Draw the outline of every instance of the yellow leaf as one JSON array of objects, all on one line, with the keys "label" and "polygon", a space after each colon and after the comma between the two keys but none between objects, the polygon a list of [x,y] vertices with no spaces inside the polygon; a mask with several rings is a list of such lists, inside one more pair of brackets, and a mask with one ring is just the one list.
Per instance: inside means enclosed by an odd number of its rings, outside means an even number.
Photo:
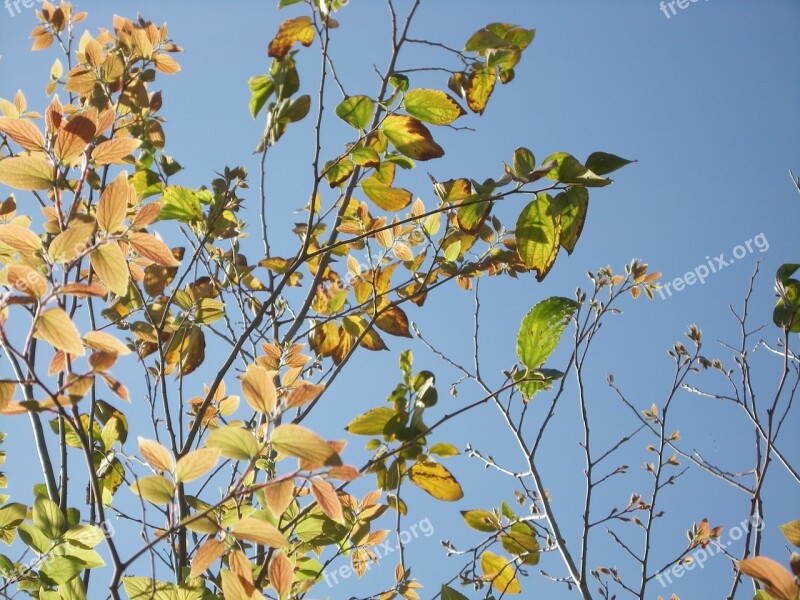
[{"label": "yellow leaf", "polygon": [[53,308],[41,314],[35,324],[34,338],[41,339],[49,343],[55,348],[70,354],[82,356],[86,353],[78,330],[66,312],[60,308]]},{"label": "yellow leaf", "polygon": [[474,70],[467,80],[466,99],[469,108],[478,115],[483,113],[495,86],[496,82],[496,69],[487,65]]},{"label": "yellow leaf", "polygon": [[52,187],[54,178],[54,167],[43,155],[26,155],[6,158],[0,161],[0,182],[13,188],[23,190],[47,190]]},{"label": "yellow leaf", "polygon": [[93,269],[103,282],[107,286],[116,294],[121,296],[127,292],[130,275],[125,257],[118,243],[114,241],[110,241],[99,246],[90,253],[90,262]]},{"label": "yellow leaf", "polygon": [[298,458],[320,466],[338,466],[342,464],[340,456],[322,438],[315,433],[301,426],[293,424],[279,425],[273,432],[270,440],[274,449],[284,454]]},{"label": "yellow leaf", "polygon": [[191,566],[190,577],[199,577],[224,554],[226,547],[225,543],[212,538],[205,541],[197,551],[192,561]]},{"label": "yellow leaf", "polygon": [[132,188],[128,183],[127,173],[122,171],[112,183],[108,185],[99,199],[96,216],[99,228],[110,233],[116,232],[123,224],[127,211],[128,203]]},{"label": "yellow leaf", "polygon": [[378,179],[374,177],[369,177],[362,182],[361,186],[364,193],[370,200],[380,208],[387,211],[392,212],[400,210],[406,207],[410,204],[413,195],[410,191],[400,188],[394,188],[382,182]]},{"label": "yellow leaf", "polygon": [[85,251],[89,244],[89,241],[95,229],[94,225],[86,223],[81,223],[76,225],[71,225],[64,231],[55,237],[51,242],[47,251],[51,259],[55,262],[62,264],[72,261],[76,256]]},{"label": "yellow leaf", "polygon": [[295,42],[299,42],[308,48],[314,39],[314,30],[312,24],[311,18],[307,16],[302,16],[297,18],[288,20],[281,24],[275,38],[270,42],[268,50],[268,56],[281,60],[288,54]]},{"label": "yellow leaf", "polygon": [[494,588],[503,594],[517,594],[521,593],[521,588],[515,573],[514,564],[503,557],[487,551],[481,556],[481,566],[484,578],[489,581]]},{"label": "yellow leaf", "polygon": [[431,464],[425,463],[416,463],[409,470],[409,477],[412,482],[432,496],[437,499],[445,501],[455,501],[463,498],[463,492],[461,486],[449,471],[443,465],[436,463]]},{"label": "yellow leaf", "polygon": [[218,461],[220,453],[219,449],[213,448],[201,448],[187,454],[179,459],[176,466],[176,481],[181,482],[190,482],[202,476],[214,467]]},{"label": "yellow leaf", "polygon": [[4,273],[8,285],[21,293],[30,295],[31,293],[38,297],[42,297],[47,291],[47,282],[39,272],[27,266],[11,264],[7,267]]},{"label": "yellow leaf", "polygon": [[139,452],[143,456],[150,466],[157,470],[171,472],[175,466],[175,462],[171,452],[166,448],[154,440],[150,440],[142,437],[138,437]]},{"label": "yellow leaf", "polygon": [[383,132],[394,147],[401,153],[413,159],[423,161],[438,158],[444,155],[444,150],[434,140],[429,130],[418,120],[410,116],[398,115],[390,115],[384,119],[382,126]]},{"label": "yellow leaf", "polygon": [[118,138],[106,141],[99,144],[95,147],[92,153],[92,159],[96,165],[101,166],[112,164],[125,164],[124,159],[141,146],[142,141],[131,138]]},{"label": "yellow leaf", "polygon": [[98,351],[120,355],[125,355],[130,354],[131,350],[124,344],[113,336],[103,331],[90,331],[84,337],[84,342],[87,347]]},{"label": "yellow leaf", "polygon": [[246,372],[242,378],[242,392],[248,404],[255,410],[264,414],[269,414],[275,409],[277,401],[277,391],[268,371],[263,367],[256,365],[249,365]]},{"label": "yellow leaf", "polygon": [[164,54],[157,54],[154,59],[157,71],[167,74],[175,74],[180,72],[180,66],[171,56]]},{"label": "yellow leaf", "polygon": [[245,540],[275,548],[282,548],[290,546],[284,535],[273,525],[265,521],[248,517],[240,520],[233,524],[231,528],[231,534],[234,538]]},{"label": "yellow leaf", "polygon": [[127,237],[133,248],[138,254],[147,258],[159,264],[169,267],[175,267],[181,264],[176,260],[168,246],[152,235],[141,232],[129,233]]},{"label": "yellow leaf", "polygon": [[30,120],[4,117],[0,118],[0,132],[4,133],[16,143],[24,149],[32,152],[44,150],[44,139],[41,133],[35,125]]}]

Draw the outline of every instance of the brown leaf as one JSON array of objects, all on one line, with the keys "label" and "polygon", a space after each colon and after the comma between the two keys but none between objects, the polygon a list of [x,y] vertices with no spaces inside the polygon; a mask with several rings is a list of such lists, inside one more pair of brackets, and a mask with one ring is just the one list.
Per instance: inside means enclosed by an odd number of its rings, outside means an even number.
[{"label": "brown leaf", "polygon": [[191,566],[190,577],[199,577],[224,554],[226,547],[225,543],[216,540],[212,538],[205,541],[197,551],[192,561]]},{"label": "brown leaf", "polygon": [[43,136],[36,126],[30,120],[25,119],[2,117],[0,120],[0,132],[4,133],[16,143],[24,149],[33,152],[43,150],[45,145]]},{"label": "brown leaf", "polygon": [[268,56],[281,60],[288,54],[295,42],[299,42],[308,48],[314,39],[314,30],[312,24],[311,18],[307,16],[303,16],[285,21],[281,24],[275,38],[269,43]]},{"label": "brown leaf", "polygon": [[282,553],[275,553],[270,562],[268,571],[270,583],[275,589],[281,599],[288,594],[291,590],[294,574],[294,567],[289,559]]},{"label": "brown leaf", "polygon": [[7,267],[4,272],[9,286],[13,287],[17,291],[24,294],[32,294],[38,297],[42,297],[47,291],[47,282],[39,272],[27,266],[11,264]]},{"label": "brown leaf", "polygon": [[329,483],[319,478],[315,478],[311,480],[311,493],[323,511],[328,517],[337,522],[343,522],[344,518],[343,516],[342,507],[335,490]]},{"label": "brown leaf", "polygon": [[82,115],[76,115],[62,127],[57,136],[54,147],[54,151],[57,158],[64,164],[69,165],[76,164],[77,160],[95,136],[97,126],[94,120]]},{"label": "brown leaf", "polygon": [[381,311],[375,321],[375,325],[384,332],[397,336],[411,338],[412,336],[409,329],[409,321],[407,316],[403,310],[396,306],[391,306]]}]

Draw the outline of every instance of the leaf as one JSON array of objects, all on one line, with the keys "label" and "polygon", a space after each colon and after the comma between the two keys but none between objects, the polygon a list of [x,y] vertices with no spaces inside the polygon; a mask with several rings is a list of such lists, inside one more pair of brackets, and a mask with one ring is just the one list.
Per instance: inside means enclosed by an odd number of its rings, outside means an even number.
[{"label": "leaf", "polygon": [[89,255],[91,266],[104,284],[116,294],[123,297],[127,292],[130,275],[125,257],[119,245],[116,241],[110,241],[102,244],[94,249]]},{"label": "leaf", "polygon": [[342,524],[344,520],[341,503],[335,490],[329,483],[319,478],[315,478],[311,480],[311,491],[312,495],[317,502],[324,513],[331,519]]},{"label": "leaf", "polygon": [[98,167],[110,164],[125,164],[125,159],[141,146],[141,140],[130,138],[115,138],[101,143],[96,146],[92,152],[92,159]]},{"label": "leaf", "polygon": [[395,416],[395,411],[387,407],[379,407],[370,410],[354,419],[346,426],[346,430],[351,434],[372,436],[373,435],[382,435],[387,425]]},{"label": "leaf", "polygon": [[433,89],[415,89],[407,93],[403,100],[403,106],[410,115],[420,120],[437,126],[448,125],[460,117],[466,114],[465,110],[459,105],[457,101],[447,94],[441,91]]},{"label": "leaf", "polygon": [[774,600],[796,600],[800,589],[789,571],[775,561],[765,557],[758,556],[753,558],[746,559],[739,562],[738,566],[741,572],[757,580],[765,586],[767,591]]},{"label": "leaf", "polygon": [[28,119],[4,117],[0,117],[0,132],[4,133],[16,143],[24,149],[28,151],[35,152],[44,150],[45,144],[43,136],[36,126]]},{"label": "leaf", "polygon": [[185,455],[178,460],[175,470],[176,482],[189,482],[199,478],[213,468],[218,461],[220,452],[217,448],[201,448]]},{"label": "leaf", "polygon": [[412,483],[416,485],[438,500],[447,501],[455,501],[463,498],[463,492],[461,486],[450,472],[443,465],[436,463],[431,464],[425,463],[415,463],[408,471],[409,477]]},{"label": "leaf", "polygon": [[47,159],[40,155],[28,155],[11,157],[0,160],[0,182],[12,188],[23,190],[48,190],[53,186],[54,176],[54,167]]},{"label": "leaf", "polygon": [[481,566],[484,578],[491,581],[492,587],[504,594],[517,594],[521,593],[521,588],[515,573],[514,565],[501,556],[496,555],[486,550],[481,557]]},{"label": "leaf", "polygon": [[249,365],[246,372],[242,378],[242,392],[248,404],[255,410],[264,414],[269,414],[276,408],[277,400],[277,392],[271,376],[265,368],[257,365]]},{"label": "leaf", "polygon": [[553,267],[559,250],[561,224],[559,215],[550,196],[545,193],[540,193],[537,198],[526,206],[521,213],[516,224],[515,232],[517,252],[527,268],[536,270],[536,277],[538,281],[542,281]]},{"label": "leaf", "polygon": [[561,228],[559,244],[571,255],[584,226],[588,209],[589,194],[585,187],[579,186],[573,186],[564,192],[560,193],[555,197],[554,201],[560,216]]},{"label": "leaf", "polygon": [[479,232],[490,212],[492,208],[492,202],[486,201],[482,201],[471,204],[465,206],[459,207],[457,214],[457,220],[459,228],[466,233],[473,235]]},{"label": "leaf", "polygon": [[383,132],[394,147],[402,154],[416,160],[426,161],[432,159],[438,158],[444,155],[444,150],[434,140],[429,130],[418,120],[410,116],[390,115],[385,118],[382,125]]},{"label": "leaf", "polygon": [[606,179],[595,173],[583,165],[572,156],[563,152],[559,152],[553,154],[546,159],[545,163],[555,160],[556,166],[547,173],[546,177],[566,184],[575,185],[582,185],[588,187],[603,187],[613,182],[609,179]]},{"label": "leaf", "polygon": [[375,325],[384,332],[401,337],[412,338],[409,328],[409,321],[407,316],[403,310],[396,306],[390,306],[385,309],[381,310],[379,315],[375,321]]},{"label": "leaf", "polygon": [[638,161],[625,159],[615,155],[602,152],[593,152],[588,158],[586,162],[586,167],[596,174],[601,176],[615,171],[627,165]]},{"label": "leaf", "polygon": [[217,561],[226,551],[226,544],[213,538],[208,539],[199,547],[192,560],[190,573],[190,577],[199,577]]},{"label": "leaf", "polygon": [[116,232],[122,225],[126,216],[128,205],[128,200],[133,191],[129,185],[127,179],[127,173],[122,171],[112,183],[108,185],[99,199],[96,216],[99,229],[112,233]]},{"label": "leaf", "polygon": [[128,347],[113,336],[103,331],[89,331],[84,337],[84,342],[85,346],[93,350],[120,355],[128,355],[131,351]]},{"label": "leaf", "polygon": [[149,465],[156,470],[170,472],[175,468],[175,461],[171,452],[156,441],[147,439],[140,436],[138,439],[139,452]]},{"label": "leaf", "polygon": [[462,517],[467,525],[474,530],[482,532],[491,532],[500,531],[502,526],[497,516],[493,513],[488,511],[475,509],[461,512]]},{"label": "leaf", "polygon": [[303,16],[285,21],[281,24],[275,38],[270,43],[268,49],[268,56],[282,61],[291,49],[296,41],[307,47],[311,44],[314,38],[314,29],[312,23],[311,18],[307,16]]},{"label": "leaf", "polygon": [[259,443],[251,432],[235,426],[228,426],[213,430],[209,435],[206,441],[206,445],[210,448],[215,448],[219,450],[221,455],[226,458],[236,460],[250,460],[259,455]]},{"label": "leaf", "polygon": [[283,534],[273,525],[265,521],[247,517],[235,522],[231,528],[231,535],[237,539],[241,539],[268,546],[274,548],[284,548],[290,546]]},{"label": "leaf", "polygon": [[56,262],[62,264],[68,263],[81,253],[85,251],[89,245],[90,239],[94,233],[95,227],[93,224],[85,223],[72,225],[55,237],[51,242],[47,251],[51,259]]},{"label": "leaf", "polygon": [[441,600],[469,600],[466,596],[446,585],[442,585],[440,592]]},{"label": "leaf", "polygon": [[251,116],[255,119],[274,91],[274,81],[265,75],[255,77],[251,77],[248,83],[251,93],[249,104]]},{"label": "leaf", "polygon": [[0,242],[12,248],[25,255],[30,255],[39,251],[42,247],[40,238],[34,233],[25,227],[9,224],[4,224],[0,226]]},{"label": "leaf", "polygon": [[71,528],[64,533],[63,539],[86,548],[93,548],[102,542],[105,537],[104,531],[98,527],[86,524],[81,524]]},{"label": "leaf", "polygon": [[370,177],[362,181],[361,186],[364,193],[370,200],[380,208],[389,212],[394,212],[402,209],[406,207],[411,203],[412,195],[410,191],[399,188],[394,188],[382,182],[374,177]]},{"label": "leaf", "polygon": [[172,250],[160,240],[154,236],[143,232],[132,232],[127,235],[127,239],[137,254],[149,259],[158,264],[169,267],[176,267],[181,264],[174,256]]},{"label": "leaf", "polygon": [[63,164],[70,165],[75,164],[80,156],[95,136],[97,126],[93,120],[80,114],[75,116],[63,126],[57,135],[54,146],[54,154]]},{"label": "leaf", "polygon": [[66,521],[62,512],[57,504],[48,498],[44,497],[38,497],[35,502],[32,511],[32,518],[34,523],[50,540],[54,541],[59,539],[61,535],[66,529]]},{"label": "leaf", "polygon": [[294,387],[286,400],[286,404],[287,408],[293,408],[302,406],[316,399],[321,395],[325,388],[324,384],[313,384],[305,381],[301,381]]},{"label": "leaf", "polygon": [[457,448],[451,444],[447,443],[438,443],[431,446],[428,450],[428,454],[436,455],[442,457],[455,456],[460,454]]},{"label": "leaf", "polygon": [[374,102],[368,96],[359,95],[346,98],[335,108],[335,114],[344,121],[353,127],[358,130],[364,130],[369,126],[374,110]]},{"label": "leaf", "polygon": [[466,87],[464,92],[468,107],[475,113],[479,114],[483,114],[496,84],[497,77],[495,67],[484,66],[473,69],[466,81]]},{"label": "leaf", "polygon": [[287,596],[290,593],[294,576],[294,567],[289,559],[282,553],[275,553],[270,561],[268,571],[270,584],[274,587],[280,598]]},{"label": "leaf", "polygon": [[275,450],[289,456],[298,458],[320,466],[338,466],[342,464],[341,459],[336,451],[315,433],[301,426],[292,424],[285,424],[277,427],[273,430],[270,442]]},{"label": "leaf", "polygon": [[57,349],[73,355],[83,356],[86,352],[78,330],[66,312],[60,308],[53,308],[41,314],[35,323],[34,337],[46,341]]},{"label": "leaf", "polygon": [[286,480],[275,482],[270,482],[264,489],[264,495],[268,508],[274,515],[279,516],[284,513],[291,503],[294,497],[294,483],[292,479],[284,479]]},{"label": "leaf", "polygon": [[175,492],[174,484],[162,475],[152,475],[136,480],[130,487],[131,491],[139,496],[143,499],[154,504],[166,504],[171,502]]},{"label": "leaf", "polygon": [[187,223],[200,220],[204,217],[198,195],[193,191],[183,187],[175,186],[169,186],[164,190],[163,199],[163,203],[159,215],[159,220],[175,220]]},{"label": "leaf", "polygon": [[531,371],[540,368],[557,346],[570,319],[579,306],[576,301],[563,297],[551,297],[536,304],[528,313],[523,320],[517,338],[517,353],[522,363]]},{"label": "leaf", "polygon": [[796,547],[800,547],[800,520],[797,520],[780,525],[780,529],[788,541]]}]

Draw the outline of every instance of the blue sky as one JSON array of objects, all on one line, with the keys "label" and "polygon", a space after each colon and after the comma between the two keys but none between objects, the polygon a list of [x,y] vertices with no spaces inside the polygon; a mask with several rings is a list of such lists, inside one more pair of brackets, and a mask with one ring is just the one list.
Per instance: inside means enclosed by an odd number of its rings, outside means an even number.
[{"label": "blue sky", "polygon": [[[637,256],[672,280],[724,253],[729,261],[735,247],[762,234],[743,258],[665,300],[625,302],[625,315],[608,323],[587,372],[597,431],[611,439],[634,424],[604,384],[608,372],[642,409],[661,399],[672,374],[666,351],[693,322],[703,329],[709,348],[719,339],[736,342],[737,330],[727,304],[739,307],[756,259],[762,260],[750,313],[754,323],[769,323],[773,301],[772,277],[780,263],[797,261],[800,198],[787,177],[788,168],[800,173],[800,121],[796,118],[800,94],[800,3],[793,0],[701,0],[667,18],[656,0],[601,2],[427,0],[411,34],[460,46],[476,28],[496,20],[537,28],[537,36],[518,68],[515,82],[497,89],[484,117],[469,116],[462,123],[478,130],[436,133],[447,157],[422,166],[406,185],[430,204],[434,200],[423,173],[428,169],[438,178],[496,176],[517,146],[529,146],[539,158],[563,149],[582,159],[597,149],[639,160],[613,175],[615,185],[592,193],[588,222],[573,256],[561,255],[552,274],[540,285],[531,277],[482,281],[484,370],[497,380],[515,362],[514,341],[520,320],[535,302],[551,295],[571,296],[577,286],[587,287],[585,272],[609,264],[618,269]],[[158,79],[164,98],[168,152],[186,167],[174,183],[195,187],[209,181],[224,165],[246,164],[256,180],[255,146],[264,124],[249,118],[247,78],[267,71],[266,46],[281,20],[299,11],[276,12],[273,2],[138,2],[79,2],[90,14],[86,27],[108,26],[113,13],[167,22],[172,36],[184,49],[181,74]],[[409,545],[414,572],[430,589],[441,581],[440,572],[457,572],[455,559],[444,561],[438,539],[471,540],[455,509],[486,508],[512,498],[512,484],[462,457],[449,463],[464,485],[467,498],[457,505],[431,505],[417,492],[409,524],[428,517],[436,532]],[[387,58],[385,4],[368,0],[353,0],[338,15],[341,25],[333,36],[333,55],[348,94],[374,94],[378,83],[371,64],[384,65]],[[333,437],[353,417],[380,402],[396,383],[396,352],[405,347],[402,340],[391,340],[392,353],[361,354],[359,365],[342,377],[313,423]],[[743,498],[705,476],[688,475],[666,498],[671,510],[658,534],[665,547],[682,548],[685,528],[704,517],[730,528],[738,523],[745,508]],[[44,84],[55,51],[30,54],[28,34],[35,22],[31,8],[15,15],[0,11],[0,97],[9,98],[22,87],[31,106],[41,108],[45,100]],[[751,436],[739,413],[684,395],[679,398],[680,428],[685,442],[734,469],[743,467]],[[294,126],[271,154],[268,168],[276,223],[293,223],[309,192],[311,123]],[[565,407],[551,441],[553,454],[541,470],[570,534],[578,521],[574,492],[582,490],[577,420]],[[463,359],[470,355],[471,295],[450,288],[412,315],[426,336]],[[785,557],[777,525],[797,518],[798,488],[775,466],[768,487],[766,554]],[[462,447],[467,440],[500,455],[502,425],[489,409],[445,428],[440,436]],[[652,589],[647,598],[676,593],[683,598],[707,598],[717,578],[729,578],[728,561],[717,556],[701,571],[689,572],[668,590]],[[417,344],[412,344],[421,367],[437,371],[443,411],[476,398],[465,392],[456,399],[445,396],[452,374]],[[25,432],[13,431],[8,444],[11,486],[27,494],[23,476],[12,473],[14,448],[26,448]],[[299,58],[303,88],[313,94],[318,63],[308,49]],[[533,573],[522,585],[556,600],[572,595],[548,582]],[[334,599],[364,594],[376,578],[372,572],[364,584],[349,579],[329,592]],[[450,59],[424,46],[409,52],[406,68]],[[332,124],[323,138],[328,158],[339,151],[347,128]],[[783,441],[786,453],[799,460],[796,414]],[[774,362],[761,361],[763,395],[774,389]],[[413,86],[444,86],[440,75],[413,77]],[[602,565],[623,567],[625,558],[602,552],[596,558]],[[555,576],[564,572],[555,556],[547,556],[540,567]],[[295,242],[289,235],[276,239],[277,253],[290,254]],[[707,353],[731,363],[729,353],[717,347]],[[761,334],[772,343],[778,332],[770,326]],[[619,501],[631,492],[632,479],[621,491]],[[612,548],[600,536],[598,548]]]}]

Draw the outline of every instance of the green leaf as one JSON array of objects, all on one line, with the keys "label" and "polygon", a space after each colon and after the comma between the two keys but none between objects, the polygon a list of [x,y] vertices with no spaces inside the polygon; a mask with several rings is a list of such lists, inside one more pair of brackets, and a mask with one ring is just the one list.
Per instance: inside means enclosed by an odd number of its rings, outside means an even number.
[{"label": "green leaf", "polygon": [[324,175],[330,186],[332,188],[339,186],[346,182],[355,169],[353,162],[346,159],[337,162],[333,161],[330,161],[326,163],[323,169]]},{"label": "green leaf", "polygon": [[497,78],[495,67],[483,66],[478,68],[474,68],[472,72],[466,79],[466,85],[464,92],[468,107],[474,112],[482,115],[487,105],[490,97],[495,87]]},{"label": "green leaf", "polygon": [[627,165],[638,161],[625,159],[615,155],[602,152],[593,152],[588,158],[586,162],[586,167],[597,175],[605,175],[615,171]]},{"label": "green leaf", "polygon": [[35,500],[32,512],[33,523],[51,540],[56,541],[66,529],[66,522],[63,514],[57,504],[48,498],[40,497]]},{"label": "green leaf", "polygon": [[440,592],[441,600],[469,600],[466,596],[446,585],[442,585]]},{"label": "green leaf", "polygon": [[471,234],[475,234],[480,230],[491,211],[493,202],[487,201],[470,204],[459,208],[457,214],[457,220],[459,228],[466,233]]},{"label": "green leaf", "polygon": [[447,94],[441,91],[433,89],[416,89],[407,93],[403,101],[404,108],[410,115],[422,121],[438,126],[447,125],[466,114],[465,110],[459,105],[457,101]]},{"label": "green leaf", "polygon": [[566,184],[575,185],[582,185],[588,187],[603,187],[613,182],[609,179],[603,178],[589,169],[572,156],[563,152],[558,152],[547,158],[544,163],[555,161],[556,166],[547,173],[546,177]]},{"label": "green leaf", "polygon": [[560,216],[561,228],[559,243],[566,250],[568,254],[572,253],[584,227],[588,209],[589,194],[587,189],[582,186],[573,186],[564,192],[558,194],[555,198],[556,206]]},{"label": "green leaf", "polygon": [[145,500],[154,504],[168,504],[172,499],[175,491],[173,483],[161,475],[153,475],[139,479],[130,486],[131,490]]},{"label": "green leaf", "polygon": [[437,443],[430,447],[426,453],[443,457],[454,456],[459,455],[459,452],[457,448],[451,444],[447,443]]},{"label": "green leaf", "polygon": [[164,191],[163,200],[163,204],[158,217],[159,220],[176,220],[181,222],[188,223],[201,220],[203,216],[200,200],[196,192],[186,188],[177,186],[170,186]]},{"label": "green leaf", "polygon": [[361,187],[364,193],[375,205],[384,210],[390,212],[401,210],[409,205],[412,199],[412,192],[401,188],[394,188],[387,185],[374,177],[369,177],[362,182]]},{"label": "green leaf", "polygon": [[559,250],[561,223],[558,211],[551,197],[545,193],[540,193],[537,198],[525,207],[518,218],[515,231],[517,251],[525,266],[529,269],[535,269],[537,273],[537,280],[542,281],[553,267]]},{"label": "green leaf", "polygon": [[63,539],[73,544],[79,545],[85,548],[93,548],[99,544],[104,538],[104,533],[100,528],[87,524],[82,524],[71,528],[64,533]]},{"label": "green leaf", "polygon": [[360,130],[364,130],[369,126],[374,110],[374,102],[367,96],[360,95],[348,97],[344,100],[336,107],[335,112],[337,116],[356,129]]},{"label": "green leaf", "polygon": [[65,556],[53,556],[44,562],[39,572],[57,584],[61,585],[66,583],[82,572],[85,567],[84,563],[77,558]]},{"label": "green leaf", "polygon": [[290,103],[286,104],[279,112],[276,118],[281,121],[296,122],[302,120],[309,112],[311,104],[311,99],[309,95],[303,95],[294,100]]},{"label": "green leaf", "polygon": [[53,544],[49,537],[33,524],[27,523],[22,523],[16,528],[22,542],[40,554],[43,554],[49,551]]},{"label": "green leaf", "polygon": [[570,319],[579,306],[576,301],[563,297],[551,297],[536,304],[523,319],[517,338],[517,353],[522,363],[531,371],[540,368],[557,346]]},{"label": "green leaf", "polygon": [[475,509],[473,510],[462,511],[461,514],[466,524],[473,529],[482,532],[493,532],[502,530],[502,525],[496,514],[488,511]]},{"label": "green leaf", "polygon": [[382,435],[387,425],[395,415],[395,411],[387,407],[379,407],[370,410],[354,419],[345,427],[350,434],[371,436],[376,435]]},{"label": "green leaf", "polygon": [[235,460],[249,460],[259,455],[259,443],[251,432],[234,426],[227,427],[222,427],[211,432],[206,441],[206,445],[211,448],[217,448],[223,457]]},{"label": "green leaf", "polygon": [[516,176],[520,178],[525,178],[536,169],[536,164],[535,157],[532,151],[524,147],[520,147],[515,150],[513,161],[513,169]]},{"label": "green leaf", "polygon": [[438,500],[447,501],[455,501],[463,498],[463,491],[460,485],[453,475],[443,466],[438,463],[415,463],[408,471],[409,479],[416,485]]},{"label": "green leaf", "polygon": [[382,126],[383,132],[391,143],[401,154],[416,160],[425,161],[438,158],[444,155],[444,149],[434,141],[429,130],[419,120],[409,116],[401,115],[390,115],[384,119]]},{"label": "green leaf", "polygon": [[262,75],[255,77],[251,77],[248,82],[249,87],[251,91],[251,96],[249,106],[251,116],[255,119],[258,114],[274,91],[274,81],[266,75]]}]

